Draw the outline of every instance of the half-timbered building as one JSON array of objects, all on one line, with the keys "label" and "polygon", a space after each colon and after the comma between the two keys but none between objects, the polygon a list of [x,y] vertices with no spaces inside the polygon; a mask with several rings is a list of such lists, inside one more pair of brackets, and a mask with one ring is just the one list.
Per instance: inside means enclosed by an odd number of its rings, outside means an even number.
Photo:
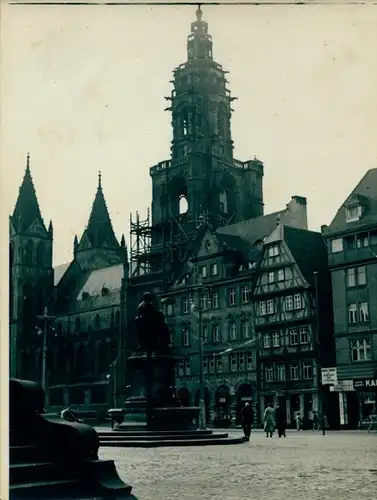
[{"label": "half-timbered building", "polygon": [[261,416],[269,403],[278,403],[285,409],[288,425],[292,425],[298,412],[307,424],[312,418],[312,412],[319,410],[320,367],[330,365],[334,356],[331,322],[331,290],[327,265],[326,248],[320,233],[279,224],[264,242],[264,251],[254,292],[254,301],[256,310],[255,325],[259,351],[260,401]]}]

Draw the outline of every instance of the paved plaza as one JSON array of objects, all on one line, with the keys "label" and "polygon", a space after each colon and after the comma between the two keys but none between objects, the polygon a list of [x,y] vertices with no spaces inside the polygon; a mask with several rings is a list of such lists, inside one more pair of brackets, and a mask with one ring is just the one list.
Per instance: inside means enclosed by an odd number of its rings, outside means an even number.
[{"label": "paved plaza", "polygon": [[[377,500],[377,433],[355,432],[329,432],[324,436],[317,432],[307,431],[299,433],[293,430],[287,432],[287,439],[266,438],[262,432],[255,430],[249,443],[227,446],[144,448],[100,448],[100,458],[115,460],[120,477],[133,486],[133,492],[139,500],[207,500],[211,499],[246,500]],[[230,433],[239,435],[240,431],[230,431]]]}]

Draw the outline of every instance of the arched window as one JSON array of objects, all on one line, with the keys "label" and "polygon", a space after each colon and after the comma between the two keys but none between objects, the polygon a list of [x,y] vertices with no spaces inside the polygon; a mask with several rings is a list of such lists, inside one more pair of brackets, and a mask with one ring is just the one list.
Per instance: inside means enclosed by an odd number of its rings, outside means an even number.
[{"label": "arched window", "polygon": [[115,326],[119,326],[120,322],[120,311],[116,311],[115,316]]},{"label": "arched window", "polygon": [[29,240],[27,244],[26,257],[26,264],[29,265],[33,265],[34,261],[34,244],[32,240]]},{"label": "arched window", "polygon": [[222,191],[219,195],[219,199],[220,213],[228,214],[228,196],[226,191]]},{"label": "arched window", "polygon": [[109,356],[109,346],[107,342],[103,340],[99,345],[98,348],[97,352],[98,366],[98,370],[99,374],[105,374],[108,372],[109,368],[110,361]]},{"label": "arched window", "polygon": [[220,138],[227,139],[228,137],[228,120],[227,111],[225,107],[221,105],[218,111],[218,134]]},{"label": "arched window", "polygon": [[101,326],[101,322],[100,317],[97,313],[94,320],[94,326],[95,330],[100,330]]},{"label": "arched window", "polygon": [[81,324],[80,317],[77,317],[75,321],[75,333],[77,334],[81,332]]},{"label": "arched window", "polygon": [[86,375],[87,371],[87,352],[86,348],[84,344],[80,344],[77,350],[76,355],[76,370],[77,376],[79,379],[84,377]]},{"label": "arched window", "polygon": [[188,201],[186,196],[184,195],[180,195],[179,198],[179,215],[183,215],[183,214],[187,213],[188,209]]},{"label": "arched window", "polygon": [[39,242],[37,249],[37,264],[38,266],[43,267],[44,263],[44,257],[45,253],[44,244],[43,242]]}]

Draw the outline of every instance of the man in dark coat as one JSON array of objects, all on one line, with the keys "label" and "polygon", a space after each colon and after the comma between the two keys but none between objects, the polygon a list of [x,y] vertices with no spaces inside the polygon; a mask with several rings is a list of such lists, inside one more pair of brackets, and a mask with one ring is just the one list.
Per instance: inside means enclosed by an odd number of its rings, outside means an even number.
[{"label": "man in dark coat", "polygon": [[275,418],[276,426],[278,433],[278,437],[281,438],[282,436],[286,437],[286,422],[285,413],[282,407],[278,404],[276,408],[275,409]]},{"label": "man in dark coat", "polygon": [[244,407],[241,411],[241,421],[246,441],[250,440],[251,429],[253,421],[253,411],[251,406],[249,402],[246,402]]}]

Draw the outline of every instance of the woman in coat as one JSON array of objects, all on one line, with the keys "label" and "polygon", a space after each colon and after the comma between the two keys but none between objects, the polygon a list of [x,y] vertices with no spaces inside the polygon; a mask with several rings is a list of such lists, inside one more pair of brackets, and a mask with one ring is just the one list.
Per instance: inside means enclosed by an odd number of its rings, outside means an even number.
[{"label": "woman in coat", "polygon": [[271,437],[272,439],[272,435],[275,429],[275,425],[274,410],[272,406],[272,404],[269,404],[264,413],[264,430],[266,433],[266,437]]}]

